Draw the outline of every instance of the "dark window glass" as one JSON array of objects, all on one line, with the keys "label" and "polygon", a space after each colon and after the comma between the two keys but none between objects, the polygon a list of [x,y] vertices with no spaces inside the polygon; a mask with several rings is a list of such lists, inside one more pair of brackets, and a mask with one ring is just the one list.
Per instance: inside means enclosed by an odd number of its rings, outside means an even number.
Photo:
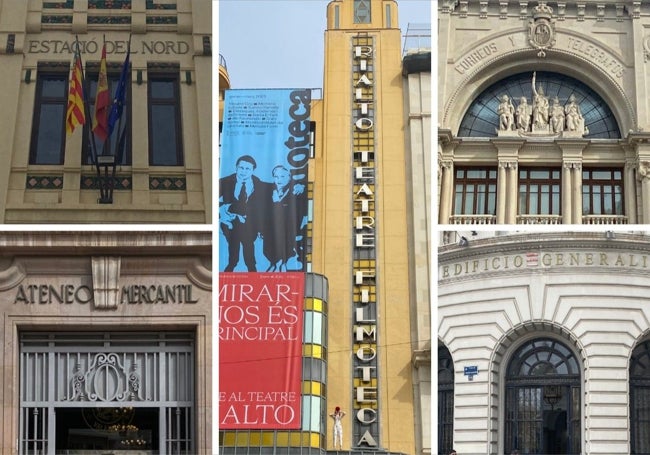
[{"label": "dark window glass", "polygon": [[561,181],[559,169],[544,169],[532,168],[530,169],[520,169],[519,174],[519,214],[526,215],[560,215],[560,205]]},{"label": "dark window glass", "polygon": [[371,19],[371,9],[370,11],[371,4],[371,0],[354,0],[354,23],[370,23]]},{"label": "dark window glass", "polygon": [[43,72],[38,75],[37,81],[30,151],[30,164],[63,164],[65,147],[65,117],[67,106],[67,72],[53,73]]},{"label": "dark window glass", "polygon": [[[111,135],[105,143],[94,137],[97,155],[110,154],[118,157],[115,163],[123,165],[131,165],[131,130],[130,126],[131,122],[131,96],[130,83],[127,83],[126,98],[126,102],[123,108],[122,115],[116,124]],[[86,84],[88,87],[88,106],[90,113],[84,128],[83,164],[94,164],[91,153],[90,142],[92,140],[88,134],[88,129],[92,129],[92,119],[94,114],[95,98],[96,96],[98,73],[86,73]],[[110,99],[113,100],[117,89],[120,73],[118,72],[109,72],[107,76],[109,86],[109,90],[111,94]],[[122,151],[119,148],[119,142],[124,133],[125,144]],[[104,150],[108,145],[108,150]]]},{"label": "dark window glass", "polygon": [[650,453],[650,415],[650,344],[647,340],[637,346],[633,351],[629,366],[630,388],[630,398],[631,454],[639,454]]},{"label": "dark window glass", "polygon": [[150,73],[148,85],[149,91],[148,97],[149,105],[149,160],[151,165],[170,166],[183,166],[183,153],[182,148],[179,85],[178,75]]},{"label": "dark window glass", "polygon": [[454,368],[452,358],[448,348],[439,345],[438,350],[438,450],[438,454],[449,454],[453,447],[453,421],[454,399]]},{"label": "dark window glass", "polygon": [[454,215],[495,215],[496,209],[497,173],[496,168],[489,168],[481,169],[473,168],[459,169],[457,168],[455,172],[455,192]]},{"label": "dark window glass", "polygon": [[[538,71],[536,75],[536,83],[544,88],[545,95],[551,100],[556,96],[560,99],[560,104],[565,105],[570,95],[574,95],[580,107],[588,132],[584,137],[591,138],[620,138],[621,134],[615,118],[610,109],[598,94],[580,81],[561,74]],[[472,102],[461,123],[458,134],[461,137],[496,137],[499,124],[499,118],[497,110],[502,95],[508,95],[516,107],[519,103],[521,98],[526,97],[529,104],[532,104],[532,71],[511,76],[497,82],[485,90]]]},{"label": "dark window glass", "polygon": [[624,215],[623,187],[622,171],[617,169],[583,169],[582,178],[583,215]]},{"label": "dark window glass", "polygon": [[507,368],[505,406],[505,454],[517,449],[521,454],[565,454],[576,455],[580,453],[581,445],[580,366],[577,359],[570,349],[561,342],[546,338],[531,340],[517,350]]}]

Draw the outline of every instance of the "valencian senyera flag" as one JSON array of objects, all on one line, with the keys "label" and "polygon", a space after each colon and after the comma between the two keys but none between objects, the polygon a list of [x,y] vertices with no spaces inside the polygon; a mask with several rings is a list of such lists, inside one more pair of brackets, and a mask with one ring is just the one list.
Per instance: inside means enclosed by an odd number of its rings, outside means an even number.
[{"label": "valencian senyera flag", "polygon": [[95,106],[92,130],[101,141],[105,141],[108,136],[108,112],[110,105],[110,97],[107,76],[106,53],[106,46],[104,43],[102,50],[95,102]]},{"label": "valencian senyera flag", "polygon": [[75,52],[69,83],[69,91],[67,104],[66,121],[66,130],[67,134],[72,134],[76,126],[85,124],[85,114],[83,93],[82,80],[83,79],[81,61],[79,54]]},{"label": "valencian senyera flag", "polygon": [[123,108],[126,101],[126,93],[127,83],[129,82],[130,48],[130,44],[122,69],[120,77],[111,108],[108,118],[108,135],[110,136],[114,130],[115,126],[122,114]]}]

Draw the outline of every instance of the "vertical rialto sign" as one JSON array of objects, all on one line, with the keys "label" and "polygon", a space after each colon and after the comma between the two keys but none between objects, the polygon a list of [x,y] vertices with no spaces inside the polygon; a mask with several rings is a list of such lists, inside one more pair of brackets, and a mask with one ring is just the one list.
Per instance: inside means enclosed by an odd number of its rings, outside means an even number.
[{"label": "vertical rialto sign", "polygon": [[219,339],[219,428],[223,430],[234,429],[300,429],[301,422],[302,341],[304,288],[305,273],[220,273],[219,280],[218,335]]},{"label": "vertical rialto sign", "polygon": [[352,301],[353,327],[353,363],[352,380],[354,417],[353,422],[353,445],[360,448],[379,448],[379,405],[377,361],[377,295],[375,211],[375,137],[374,108],[375,104],[374,75],[374,58],[373,38],[365,33],[352,37],[352,134],[353,138],[352,155],[354,173],[352,195],[353,202],[352,233],[354,241],[353,254],[353,297]]}]

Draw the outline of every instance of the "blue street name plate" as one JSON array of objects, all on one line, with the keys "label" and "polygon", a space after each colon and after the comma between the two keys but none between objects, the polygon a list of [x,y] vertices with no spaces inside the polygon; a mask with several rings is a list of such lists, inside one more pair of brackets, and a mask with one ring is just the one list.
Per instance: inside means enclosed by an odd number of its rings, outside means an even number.
[{"label": "blue street name plate", "polygon": [[468,366],[464,367],[464,375],[469,376],[477,375],[478,373],[478,367],[476,366]]}]

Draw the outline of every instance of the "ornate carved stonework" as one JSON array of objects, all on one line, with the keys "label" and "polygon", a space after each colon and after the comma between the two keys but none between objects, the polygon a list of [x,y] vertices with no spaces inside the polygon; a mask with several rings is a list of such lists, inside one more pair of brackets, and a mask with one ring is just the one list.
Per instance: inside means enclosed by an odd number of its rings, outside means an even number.
[{"label": "ornate carved stonework", "polygon": [[573,138],[580,138],[589,133],[579,103],[572,93],[563,105],[557,96],[550,100],[546,94],[542,85],[536,86],[536,72],[533,72],[531,88],[533,96],[531,104],[525,97],[520,97],[519,104],[515,107],[506,93],[500,97],[500,103],[496,109],[499,116],[499,125],[497,132],[498,137],[533,136],[543,136]]},{"label": "ornate carved stonework", "polygon": [[553,10],[550,6],[547,6],[545,1],[540,1],[538,5],[533,10],[533,18],[529,22],[528,40],[531,46],[539,50],[537,55],[542,58],[546,55],[545,50],[551,48],[555,43],[555,24],[552,18]]}]

